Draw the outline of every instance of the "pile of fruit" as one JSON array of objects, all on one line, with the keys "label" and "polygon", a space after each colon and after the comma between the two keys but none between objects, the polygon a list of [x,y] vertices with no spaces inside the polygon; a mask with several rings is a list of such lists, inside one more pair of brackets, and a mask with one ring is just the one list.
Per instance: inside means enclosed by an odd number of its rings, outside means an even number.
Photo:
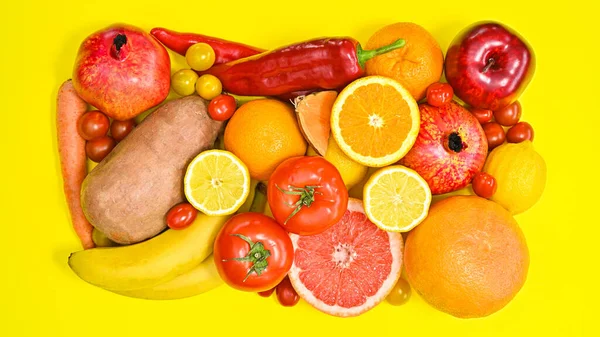
[{"label": "pile of fruit", "polygon": [[[415,23],[395,23],[376,31],[364,47],[350,37],[319,38],[268,50],[207,36],[155,28],[149,33],[130,25],[113,25],[90,35],[80,46],[71,80],[66,81],[58,92],[57,115],[58,140],[65,193],[74,227],[84,249],[70,255],[68,263],[75,274],[88,283],[125,296],[158,300],[185,298],[203,293],[224,283],[240,291],[255,292],[265,297],[275,293],[282,306],[292,306],[302,300],[324,313],[344,317],[360,315],[386,300],[396,306],[409,300],[412,288],[435,308],[459,318],[484,317],[504,308],[526,283],[529,255],[525,238],[513,215],[526,211],[541,198],[546,180],[545,160],[533,149],[533,128],[521,119],[522,109],[518,99],[533,77],[536,59],[530,46],[513,30],[498,22],[478,22],[460,31],[444,55],[433,35]],[[169,50],[186,58],[189,69],[171,69]],[[98,164],[87,173],[88,159]],[[166,99],[171,91],[181,97]]]}]

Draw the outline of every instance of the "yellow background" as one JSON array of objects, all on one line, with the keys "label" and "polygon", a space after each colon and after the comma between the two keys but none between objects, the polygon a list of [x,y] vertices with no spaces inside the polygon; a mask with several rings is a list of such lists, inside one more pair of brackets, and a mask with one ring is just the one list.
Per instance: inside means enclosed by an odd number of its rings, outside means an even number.
[{"label": "yellow background", "polygon": [[[0,203],[1,295],[0,336],[22,336],[286,336],[597,336],[597,300],[592,297],[598,284],[597,236],[600,223],[597,216],[598,164],[599,116],[599,43],[597,5],[576,1],[536,4],[524,0],[484,1],[363,1],[359,2],[299,1],[101,1],[35,2],[18,0],[4,3],[0,11],[1,127]],[[413,21],[427,28],[438,40],[444,52],[453,37],[463,27],[481,19],[496,19],[513,27],[533,45],[537,58],[537,73],[521,99],[524,110],[523,118],[535,127],[535,148],[545,157],[548,167],[547,189],[537,206],[517,217],[528,239],[531,261],[528,280],[521,292],[505,309],[486,319],[460,320],[432,309],[415,294],[407,305],[396,308],[384,303],[359,318],[337,319],[318,312],[302,302],[294,308],[283,308],[272,298],[266,300],[254,294],[237,292],[224,286],[212,292],[189,299],[169,302],[153,302],[122,297],[84,283],[71,272],[66,263],[69,253],[81,248],[71,228],[60,179],[55,126],[55,95],[60,84],[70,76],[78,45],[88,34],[115,22],[128,22],[148,30],[156,26],[208,34],[268,48],[318,36],[351,35],[363,43],[380,27],[398,21]],[[175,65],[182,66],[181,58],[174,58]]]}]

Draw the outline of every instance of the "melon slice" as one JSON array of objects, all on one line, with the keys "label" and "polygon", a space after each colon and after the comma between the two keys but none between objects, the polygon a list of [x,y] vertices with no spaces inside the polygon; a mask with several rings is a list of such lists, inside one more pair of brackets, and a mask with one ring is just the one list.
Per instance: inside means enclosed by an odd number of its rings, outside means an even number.
[{"label": "melon slice", "polygon": [[330,133],[330,118],[333,105],[337,97],[337,91],[321,91],[302,96],[297,97],[294,101],[295,108],[300,128],[305,138],[316,151],[319,155],[324,156],[327,150]]}]

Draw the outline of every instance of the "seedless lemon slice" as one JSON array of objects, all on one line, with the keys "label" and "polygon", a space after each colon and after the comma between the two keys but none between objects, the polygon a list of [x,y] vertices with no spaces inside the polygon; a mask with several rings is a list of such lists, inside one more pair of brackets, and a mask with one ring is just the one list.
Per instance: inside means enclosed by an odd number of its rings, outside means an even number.
[{"label": "seedless lemon slice", "polygon": [[196,156],[188,166],[186,172],[184,179],[184,190],[186,198],[190,204],[200,211],[208,215],[226,215],[235,213],[245,201],[248,196],[250,187],[250,177],[249,172],[245,164],[231,152],[220,150],[209,150],[203,152]]},{"label": "seedless lemon slice", "polygon": [[413,170],[400,165],[393,165],[379,170],[370,177],[364,188],[364,206],[367,217],[381,229],[394,232],[404,232],[409,231],[423,221],[427,215],[431,202],[432,195],[429,186],[421,176]]},{"label": "seedless lemon slice", "polygon": [[331,120],[331,130],[334,138],[343,152],[352,159],[364,165],[374,167],[382,167],[395,163],[403,157],[415,143],[420,128],[420,115],[418,105],[410,93],[398,82],[392,79],[380,76],[367,76],[354,81],[343,90],[336,100],[332,109]]}]

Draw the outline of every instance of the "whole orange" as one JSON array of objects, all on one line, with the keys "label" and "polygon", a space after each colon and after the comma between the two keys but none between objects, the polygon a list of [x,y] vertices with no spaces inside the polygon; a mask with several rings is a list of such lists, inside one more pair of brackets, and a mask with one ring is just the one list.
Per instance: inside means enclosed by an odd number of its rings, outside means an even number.
[{"label": "whole orange", "polygon": [[501,309],[511,301],[525,283],[529,265],[529,254],[525,238],[519,226],[510,213],[497,203],[475,196],[453,196],[434,204],[430,209],[428,217],[412,231],[408,235],[405,246],[404,262],[409,282],[425,301],[442,311],[461,318],[471,318],[487,316]]},{"label": "whole orange", "polygon": [[375,49],[392,43],[401,38],[405,40],[405,45],[399,49],[377,56],[366,62],[366,75],[380,75],[394,79],[401,83],[413,96],[418,101],[425,97],[427,87],[431,84],[439,81],[442,74],[444,61],[442,51],[437,41],[427,30],[417,24],[406,22],[399,22],[382,28],[371,36],[364,49]]},{"label": "whole orange", "polygon": [[280,163],[289,157],[304,155],[307,149],[307,144],[301,133],[292,105],[273,99],[258,99],[242,105],[234,114],[226,126],[224,137],[224,143],[225,149],[232,152],[246,164],[253,179],[264,181],[268,180],[271,174]]}]

